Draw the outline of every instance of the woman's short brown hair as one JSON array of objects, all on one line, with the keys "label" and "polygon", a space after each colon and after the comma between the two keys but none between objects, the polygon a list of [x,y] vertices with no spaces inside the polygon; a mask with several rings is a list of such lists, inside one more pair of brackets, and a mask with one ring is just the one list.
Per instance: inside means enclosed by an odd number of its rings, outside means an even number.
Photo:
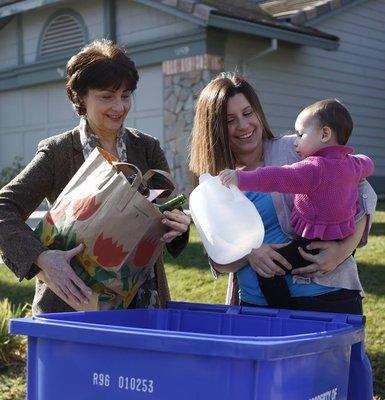
[{"label": "woman's short brown hair", "polygon": [[98,39],[89,44],[71,58],[66,65],[67,82],[66,87],[67,95],[79,115],[85,115],[86,111],[81,98],[86,95],[89,89],[118,89],[124,82],[131,93],[136,89],[139,78],[138,72],[134,63],[127,55],[127,51],[125,47],[115,44],[111,41],[106,39]]},{"label": "woman's short brown hair", "polygon": [[210,82],[201,92],[197,102],[191,141],[190,150],[189,168],[195,174],[199,176],[203,173],[209,173],[216,176],[221,170],[228,168],[234,168],[235,161],[229,143],[227,123],[227,104],[229,99],[240,92],[245,96],[261,123],[263,128],[263,136],[266,140],[274,138],[267,121],[258,97],[252,86],[241,75],[225,72],[220,74]]}]

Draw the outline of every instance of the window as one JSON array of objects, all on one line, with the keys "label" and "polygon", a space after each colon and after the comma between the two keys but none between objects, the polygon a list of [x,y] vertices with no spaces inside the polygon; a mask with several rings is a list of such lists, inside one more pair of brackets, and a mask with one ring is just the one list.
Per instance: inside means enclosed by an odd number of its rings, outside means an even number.
[{"label": "window", "polygon": [[45,58],[60,54],[70,53],[71,52],[76,51],[86,44],[88,40],[87,30],[81,16],[71,10],[63,10],[54,14],[47,22],[42,32],[39,43],[38,58]]}]

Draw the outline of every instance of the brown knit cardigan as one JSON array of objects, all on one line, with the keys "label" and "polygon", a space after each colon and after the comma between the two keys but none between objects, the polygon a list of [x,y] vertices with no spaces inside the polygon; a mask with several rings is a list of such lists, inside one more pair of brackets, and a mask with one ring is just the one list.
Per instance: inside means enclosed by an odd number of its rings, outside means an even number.
[{"label": "brown knit cardigan", "polygon": [[[78,127],[72,130],[44,140],[39,143],[36,155],[21,173],[0,191],[0,251],[4,261],[19,279],[31,279],[39,272],[39,268],[34,264],[39,254],[47,249],[25,222],[31,214],[41,203],[46,198],[51,205],[84,161]],[[164,154],[157,139],[133,129],[126,129],[128,134],[126,143],[127,153],[127,162],[134,164],[144,173],[149,169],[160,169],[169,172],[169,167]],[[37,280],[33,308],[33,313],[68,311],[73,310],[59,298],[43,283]],[[155,270],[161,306],[163,307],[170,298],[162,257],[156,261]],[[178,255],[186,245],[188,241],[188,232],[167,245],[168,250],[174,257]],[[154,178],[148,183],[151,188],[164,187],[158,178]]]}]

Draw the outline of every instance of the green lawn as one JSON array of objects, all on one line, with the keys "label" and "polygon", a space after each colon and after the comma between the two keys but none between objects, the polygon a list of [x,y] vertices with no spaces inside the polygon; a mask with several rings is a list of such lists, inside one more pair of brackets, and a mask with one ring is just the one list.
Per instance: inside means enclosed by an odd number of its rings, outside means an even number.
[{"label": "green lawn", "polygon": [[[357,251],[356,257],[359,265],[361,278],[366,291],[364,310],[367,318],[366,333],[366,347],[373,366],[375,395],[377,400],[385,400],[385,352],[383,348],[383,342],[385,335],[385,276],[385,203],[380,203],[368,246]],[[191,239],[188,247],[178,259],[167,258],[166,268],[173,300],[212,303],[222,303],[225,297],[227,281],[227,276],[214,281],[207,265],[207,259],[195,230],[192,229]],[[8,297],[14,304],[31,302],[34,289],[34,282],[18,282],[5,266],[0,266],[0,299]],[[20,400],[24,398],[25,383],[22,366],[5,369],[0,367],[0,400]]]},{"label": "green lawn", "polygon": [[366,293],[366,297],[364,303],[364,312],[367,318],[366,327],[366,349],[371,361],[374,373],[374,391],[378,399],[385,400],[385,353],[384,349],[385,327],[385,321],[384,317],[385,313],[385,204],[381,202],[378,207],[374,225],[372,229],[368,245],[363,248],[358,250],[356,258],[359,266],[360,276]]}]

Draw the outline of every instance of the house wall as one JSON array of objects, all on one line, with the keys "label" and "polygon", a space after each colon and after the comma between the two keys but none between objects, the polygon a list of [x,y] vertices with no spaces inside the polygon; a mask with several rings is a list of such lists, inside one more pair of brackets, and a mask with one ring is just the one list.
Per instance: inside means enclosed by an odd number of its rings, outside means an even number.
[{"label": "house wall", "polygon": [[172,35],[177,35],[181,33],[196,29],[196,25],[176,17],[157,10],[153,8],[136,3],[132,1],[118,0],[116,3],[116,34],[118,42],[128,45],[142,41],[153,40],[157,40]]},{"label": "house wall", "polygon": [[[370,0],[350,9],[345,13],[340,13],[330,20],[320,23],[319,28],[341,37],[341,45],[334,63],[327,54],[322,61],[324,65],[330,63],[332,69],[338,69],[337,84],[341,85],[346,95],[346,102],[352,114],[355,125],[354,134],[351,142],[359,151],[368,155],[374,159],[376,167],[375,176],[380,177],[385,181],[385,51],[385,2],[378,0]],[[385,192],[385,184],[381,183],[382,192]]]},{"label": "house wall", "polygon": [[136,128],[143,132],[155,137],[159,140],[162,146],[164,142],[163,104],[163,76],[161,66],[160,64],[149,66],[138,69],[140,78],[138,83],[138,87],[134,94],[132,107],[126,119],[126,126]]},{"label": "house wall", "polygon": [[17,22],[15,17],[6,25],[0,31],[0,70],[15,67],[18,63],[18,58],[17,35]]},{"label": "house wall", "polygon": [[28,162],[34,155],[38,142],[44,138],[63,132],[70,129],[77,123],[77,119],[69,103],[66,98],[64,82],[58,82],[56,83],[36,86],[19,90],[6,91],[0,93],[0,154],[1,166],[5,166],[11,164],[16,155],[22,157],[24,162]]},{"label": "house wall", "polygon": [[[292,128],[297,114],[303,107],[323,98],[338,98],[349,108],[354,121],[354,129],[350,142],[358,152],[365,153],[374,159],[376,166],[376,176],[385,178],[385,40],[385,26],[383,22],[385,17],[385,2],[372,0],[350,8],[327,19],[317,25],[318,29],[334,34],[340,38],[340,47],[338,51],[328,51],[311,47],[290,45],[279,42],[277,51],[260,58],[244,63],[244,72],[249,78],[259,94],[270,125],[275,133],[281,134]],[[242,69],[242,61],[248,59],[270,45],[269,40],[257,41],[252,37],[229,35],[226,47],[225,66],[227,70]]]}]

